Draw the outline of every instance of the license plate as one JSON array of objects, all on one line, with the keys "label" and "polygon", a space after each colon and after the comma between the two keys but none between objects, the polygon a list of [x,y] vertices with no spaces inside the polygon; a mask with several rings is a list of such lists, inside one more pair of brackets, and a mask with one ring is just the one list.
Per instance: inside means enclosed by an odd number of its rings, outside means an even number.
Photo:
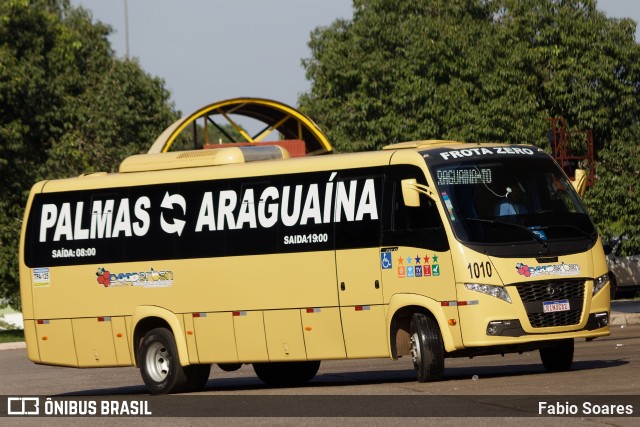
[{"label": "license plate", "polygon": [[543,310],[545,313],[556,312],[566,311],[570,310],[569,300],[565,299],[566,300],[548,301],[543,303]]}]

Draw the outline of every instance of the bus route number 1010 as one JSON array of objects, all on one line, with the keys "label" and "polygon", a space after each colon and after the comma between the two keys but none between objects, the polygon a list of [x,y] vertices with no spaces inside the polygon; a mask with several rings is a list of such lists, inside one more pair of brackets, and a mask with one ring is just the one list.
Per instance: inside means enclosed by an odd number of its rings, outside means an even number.
[{"label": "bus route number 1010", "polygon": [[478,278],[492,277],[492,267],[490,261],[484,262],[474,262],[468,264],[468,268],[471,279]]}]

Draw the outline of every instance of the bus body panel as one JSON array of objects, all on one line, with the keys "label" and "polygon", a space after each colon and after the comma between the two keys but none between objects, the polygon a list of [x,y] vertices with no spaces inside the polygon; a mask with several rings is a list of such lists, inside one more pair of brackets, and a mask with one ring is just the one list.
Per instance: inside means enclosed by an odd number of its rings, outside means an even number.
[{"label": "bus body panel", "polygon": [[194,338],[197,344],[198,363],[238,363],[238,354],[236,348],[236,341],[234,329],[234,320],[232,313],[226,312],[199,312],[191,316],[194,328]]},{"label": "bus body panel", "polygon": [[340,310],[343,326],[344,339],[346,350],[347,358],[352,359],[360,358],[389,357],[387,341],[388,332],[387,331],[385,317],[385,307],[381,304],[376,305],[364,305],[341,307]]},{"label": "bus body panel", "polygon": [[300,314],[302,321],[306,353],[309,360],[318,360],[341,359],[346,358],[346,353],[342,330],[342,325],[339,307],[308,307],[300,310]]},{"label": "bus body panel", "polygon": [[118,366],[118,362],[115,349],[115,341],[112,326],[112,317],[89,318],[80,318],[72,319],[73,334],[79,366]]},{"label": "bus body panel", "polygon": [[74,341],[72,323],[71,319],[41,319],[36,322],[36,336],[40,359],[40,363],[66,366],[73,367],[81,367],[78,363]]},{"label": "bus body panel", "polygon": [[307,356],[305,348],[301,321],[300,310],[296,309],[290,310],[272,310],[264,311],[265,330],[267,345],[267,349],[270,361],[306,360]]},{"label": "bus body panel", "polygon": [[132,340],[127,331],[125,316],[111,317],[113,337],[114,341],[117,366],[130,366],[133,364],[131,356],[131,351],[130,344]]},{"label": "bus body panel", "polygon": [[194,319],[193,314],[187,313],[182,316],[184,324],[185,340],[190,365],[191,364],[198,364],[200,356],[199,355],[195,332]]},{"label": "bus body panel", "polygon": [[234,327],[236,338],[236,343],[239,362],[269,362],[269,357],[265,333],[265,327],[263,311],[239,311],[233,313]]},{"label": "bus body panel", "polygon": [[36,327],[36,322],[33,320],[25,319],[23,323],[24,327],[25,342],[28,343],[27,348],[27,353],[28,359],[36,363],[40,363],[41,361],[39,353],[38,342]]}]

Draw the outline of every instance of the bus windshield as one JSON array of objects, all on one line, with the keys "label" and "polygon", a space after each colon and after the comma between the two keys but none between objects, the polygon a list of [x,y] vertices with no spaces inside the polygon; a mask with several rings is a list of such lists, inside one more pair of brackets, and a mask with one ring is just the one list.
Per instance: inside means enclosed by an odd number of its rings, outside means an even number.
[{"label": "bus windshield", "polygon": [[527,156],[479,156],[461,159],[450,159],[431,166],[433,177],[457,239],[485,253],[498,256],[557,255],[591,247],[597,238],[596,230],[572,185],[553,160],[544,153]]}]

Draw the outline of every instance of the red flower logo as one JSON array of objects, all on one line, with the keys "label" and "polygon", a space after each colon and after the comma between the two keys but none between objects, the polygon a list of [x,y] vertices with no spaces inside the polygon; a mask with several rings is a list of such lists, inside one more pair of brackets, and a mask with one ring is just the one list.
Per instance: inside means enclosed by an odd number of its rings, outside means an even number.
[{"label": "red flower logo", "polygon": [[521,263],[516,264],[516,268],[518,272],[520,275],[524,275],[526,277],[530,277],[531,273],[528,266]]},{"label": "red flower logo", "polygon": [[111,275],[109,271],[104,269],[105,268],[98,268],[97,272],[96,273],[98,283],[103,285],[105,287],[109,287],[110,283],[110,275]]}]

